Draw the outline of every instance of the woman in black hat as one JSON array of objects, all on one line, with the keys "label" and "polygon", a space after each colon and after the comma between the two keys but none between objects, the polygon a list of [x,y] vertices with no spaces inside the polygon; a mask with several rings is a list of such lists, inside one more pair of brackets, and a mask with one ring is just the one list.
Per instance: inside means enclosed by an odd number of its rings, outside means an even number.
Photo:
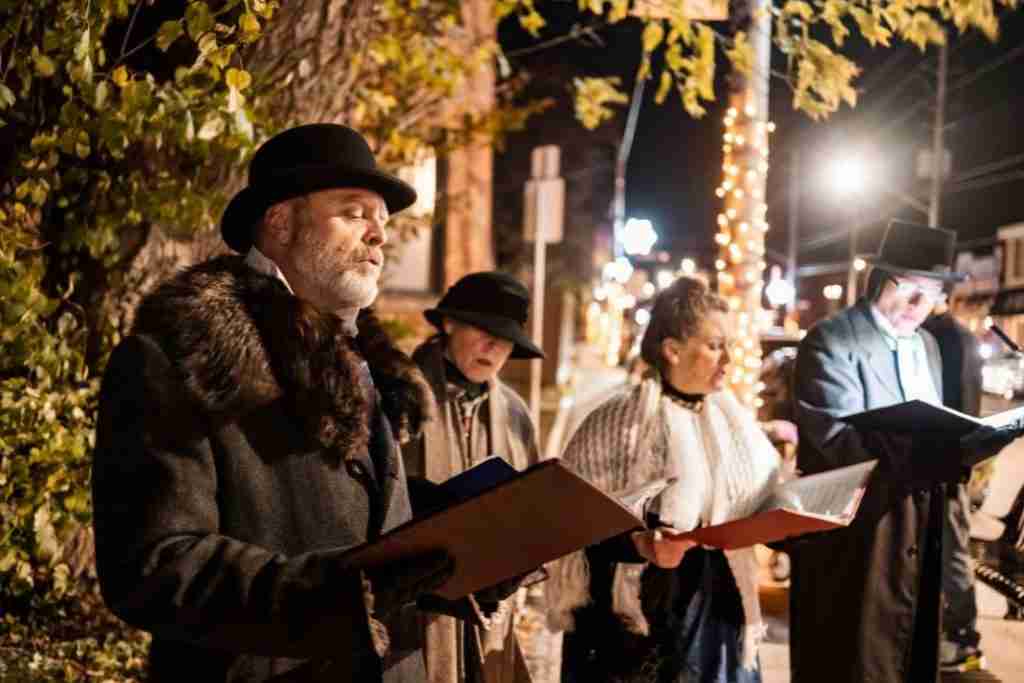
[{"label": "woman in black hat", "polygon": [[[529,340],[524,330],[529,304],[529,290],[513,277],[499,272],[480,272],[464,276],[449,289],[436,308],[425,311],[424,316],[439,331],[416,350],[413,357],[431,384],[438,406],[439,419],[427,424],[422,438],[403,447],[408,476],[440,483],[495,453],[521,471],[539,460],[535,429],[523,400],[497,377],[509,358],[543,358],[543,352]],[[506,681],[529,683],[530,677],[512,627],[517,581],[477,597],[483,611],[489,614],[489,628],[485,630],[442,616],[430,616],[426,628],[425,653],[430,683]]]}]

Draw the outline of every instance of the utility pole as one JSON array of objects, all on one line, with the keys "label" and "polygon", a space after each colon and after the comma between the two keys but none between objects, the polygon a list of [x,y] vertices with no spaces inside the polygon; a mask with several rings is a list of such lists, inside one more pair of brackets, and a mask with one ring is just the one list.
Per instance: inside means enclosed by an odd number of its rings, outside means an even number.
[{"label": "utility pole", "polygon": [[635,133],[639,113],[643,97],[644,85],[646,79],[637,77],[635,83],[623,137],[617,153],[615,168],[613,208],[613,252],[612,256],[613,260],[623,255],[622,240],[622,233],[625,222],[625,197],[627,165]]},{"label": "utility pole", "polygon": [[[857,254],[857,241],[859,216],[859,212],[855,211],[853,220],[849,231],[848,244],[848,275],[846,289],[846,306],[853,306],[856,302],[857,276],[856,264]],[[860,198],[858,197],[852,201],[858,202]]]},{"label": "utility pole", "polygon": [[799,299],[798,294],[797,254],[799,226],[800,195],[799,188],[800,166],[800,156],[799,149],[793,149],[791,154],[788,195],[788,228],[787,251],[787,278],[793,293],[793,300],[791,307],[795,310],[796,304]]},{"label": "utility pole", "polygon": [[[563,234],[565,182],[560,175],[560,148],[553,144],[533,148],[531,156],[531,176],[525,185],[524,208],[524,225],[526,241],[534,241],[532,308],[530,316],[532,320],[532,340],[538,347],[543,348],[544,303],[546,272],[546,244],[561,242]],[[541,403],[542,359],[532,359],[530,363],[530,382],[529,407],[534,425],[540,425]]]},{"label": "utility pole", "polygon": [[939,223],[942,181],[945,163],[944,136],[946,95],[947,91],[948,51],[946,43],[939,46],[937,84],[932,146],[930,197],[928,212],[928,227],[937,227]]}]

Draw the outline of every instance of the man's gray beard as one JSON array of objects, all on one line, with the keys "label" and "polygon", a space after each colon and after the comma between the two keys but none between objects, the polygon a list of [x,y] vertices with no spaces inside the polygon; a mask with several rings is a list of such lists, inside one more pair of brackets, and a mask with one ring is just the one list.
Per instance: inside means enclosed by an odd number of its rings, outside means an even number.
[{"label": "man's gray beard", "polygon": [[351,269],[345,270],[338,274],[334,270],[323,269],[317,271],[314,275],[314,280],[321,293],[321,299],[327,308],[333,312],[339,312],[366,308],[374,301],[378,293],[378,285],[376,279],[372,277],[365,277]]},{"label": "man's gray beard", "polygon": [[364,309],[374,302],[379,292],[377,277],[363,277],[353,270],[345,270],[335,282],[335,292],[339,302],[344,301],[348,304],[342,307]]}]

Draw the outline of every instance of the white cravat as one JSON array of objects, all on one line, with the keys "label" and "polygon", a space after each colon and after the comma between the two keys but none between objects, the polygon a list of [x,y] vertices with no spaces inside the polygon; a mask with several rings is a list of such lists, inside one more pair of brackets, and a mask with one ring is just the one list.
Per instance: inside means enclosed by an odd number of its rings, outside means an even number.
[{"label": "white cravat", "polygon": [[895,353],[898,375],[904,399],[908,401],[916,399],[935,404],[942,404],[932,378],[923,340],[917,331],[908,336],[898,334],[881,313],[872,307],[872,315],[888,345]]},{"label": "white cravat", "polygon": [[258,249],[252,245],[245,259],[245,263],[254,270],[268,276],[276,279],[283,283],[289,293],[294,293],[286,278],[276,263],[267,257]]}]

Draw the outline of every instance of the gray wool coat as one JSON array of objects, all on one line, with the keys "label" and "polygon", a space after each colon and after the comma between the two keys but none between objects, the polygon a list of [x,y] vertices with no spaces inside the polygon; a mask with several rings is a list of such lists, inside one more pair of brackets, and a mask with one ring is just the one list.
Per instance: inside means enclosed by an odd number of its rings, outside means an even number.
[{"label": "gray wool coat", "polygon": [[[946,501],[942,485],[924,479],[910,466],[914,458],[933,457],[948,445],[872,432],[858,432],[837,417],[904,401],[894,355],[873,320],[868,302],[864,300],[815,326],[800,344],[795,373],[796,417],[800,433],[798,468],[807,475],[876,458],[881,460],[870,481],[856,519],[848,528],[806,538],[792,546],[791,621],[790,646],[793,683],[927,683],[937,681],[941,563],[939,554]],[[933,381],[942,396],[941,358],[933,336],[921,329]]]},{"label": "gray wool coat", "polygon": [[[417,683],[425,678],[422,654],[413,640],[402,638],[416,618],[410,605],[385,622],[391,641],[387,656],[378,657],[371,624],[372,585],[341,560],[346,550],[408,520],[411,515],[402,460],[390,425],[419,417],[400,408],[424,404],[430,388],[384,366],[412,362],[388,345],[370,320],[361,320],[358,340],[344,337],[338,318],[321,314],[289,294],[279,282],[250,270],[239,257],[224,257],[190,269],[159,288],[140,307],[133,333],[115,349],[103,380],[93,471],[97,564],[104,600],[119,617],[152,633],[150,681],[379,681]],[[364,369],[368,355],[377,389]]]},{"label": "gray wool coat", "polygon": [[[531,679],[514,625],[517,619],[519,596],[515,594],[505,599],[505,617],[487,630],[457,621],[447,615],[424,615],[424,651],[427,663],[429,683],[530,683]],[[450,432],[457,429],[449,399],[443,356],[443,344],[439,338],[432,338],[416,349],[413,358],[431,386],[439,418],[426,425],[421,438],[412,440],[403,446],[403,456],[410,477],[421,477],[439,484],[462,471],[459,454],[454,452],[452,441],[461,437]],[[489,382],[488,397],[478,415],[488,435],[487,444],[480,444],[474,456],[499,455],[521,471],[539,462],[537,435],[526,404],[512,388],[495,378]],[[477,640],[476,657],[462,663],[461,651],[465,629],[475,629],[469,633]]]}]

